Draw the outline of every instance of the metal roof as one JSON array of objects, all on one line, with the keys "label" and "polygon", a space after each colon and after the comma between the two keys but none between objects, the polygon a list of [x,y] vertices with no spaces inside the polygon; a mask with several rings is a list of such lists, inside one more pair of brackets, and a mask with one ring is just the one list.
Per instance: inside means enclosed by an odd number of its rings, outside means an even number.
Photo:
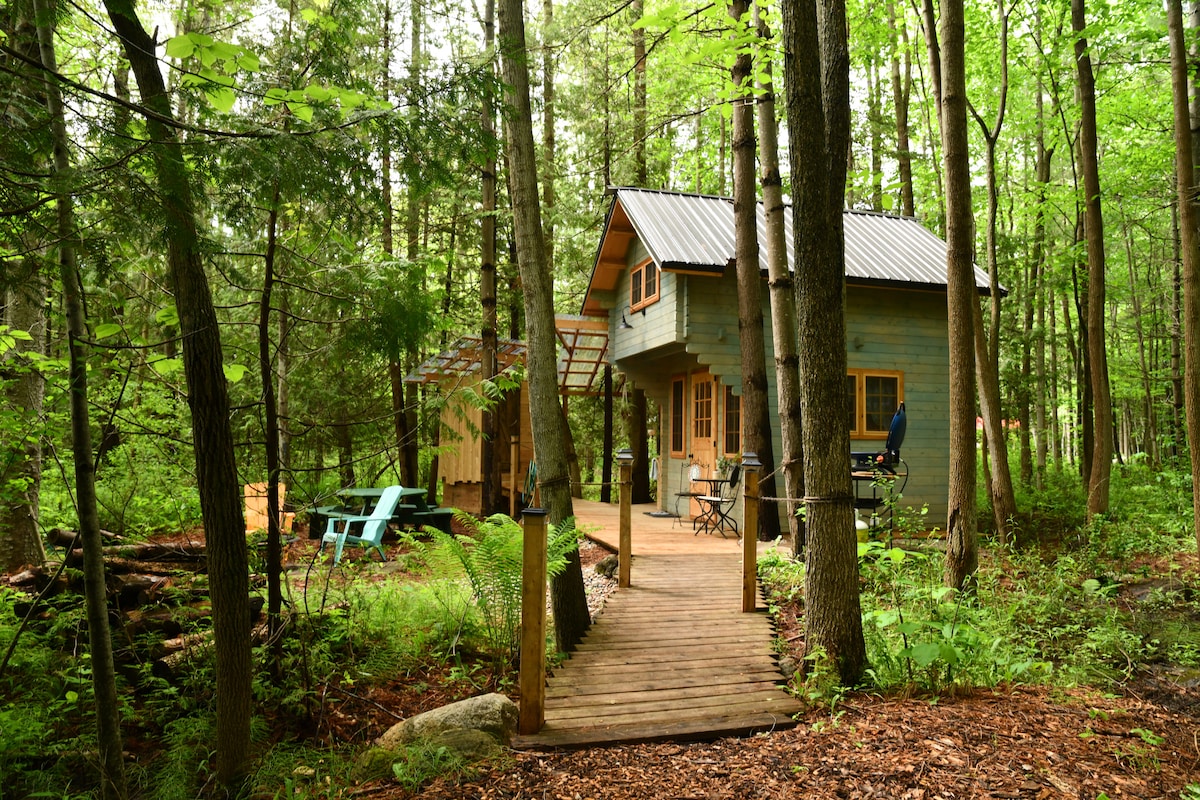
[{"label": "metal roof", "polygon": [[[731,198],[623,187],[615,189],[604,236],[613,232],[618,220],[626,219],[661,270],[673,271],[721,272],[734,261],[733,202]],[[844,211],[846,276],[853,283],[945,288],[946,282],[946,244],[914,218],[851,210]],[[792,207],[785,206],[785,223],[789,265],[794,261]],[[756,208],[759,242],[766,240],[766,215],[762,202]],[[980,289],[988,290],[987,273],[975,266],[975,282]],[[766,250],[760,247],[760,270],[767,272]],[[612,256],[605,254],[606,267]]]}]

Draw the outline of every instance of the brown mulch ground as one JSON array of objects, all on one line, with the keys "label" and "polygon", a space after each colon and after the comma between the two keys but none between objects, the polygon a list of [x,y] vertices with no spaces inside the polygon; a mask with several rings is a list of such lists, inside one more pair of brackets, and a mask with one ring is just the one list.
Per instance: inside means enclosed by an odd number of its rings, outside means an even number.
[{"label": "brown mulch ground", "polygon": [[[512,760],[466,781],[441,779],[414,795],[386,787],[363,787],[363,795],[392,798],[417,797],[445,800],[477,798],[550,798],[565,800],[644,798],[707,800],[730,798],[1072,798],[1178,798],[1188,781],[1200,781],[1200,743],[1196,718],[1130,699],[1114,699],[1083,692],[1053,694],[1051,690],[1022,688],[1005,693],[983,693],[935,702],[858,696],[841,704],[833,717],[827,711],[811,712],[797,729],[744,739],[725,739],[709,743],[617,746],[551,754],[515,753]],[[1159,745],[1147,743],[1135,728],[1164,739]]]}]

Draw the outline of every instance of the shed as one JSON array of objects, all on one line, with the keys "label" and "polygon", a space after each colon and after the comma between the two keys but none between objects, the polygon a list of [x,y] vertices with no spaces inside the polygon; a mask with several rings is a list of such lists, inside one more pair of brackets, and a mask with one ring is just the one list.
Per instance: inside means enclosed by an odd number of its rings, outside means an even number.
[{"label": "shed", "polygon": [[[434,386],[444,403],[441,415],[441,451],[438,464],[442,483],[442,505],[477,514],[488,513],[494,509],[484,509],[482,498],[483,441],[482,436],[482,338],[477,336],[460,337],[451,347],[425,362],[404,380]],[[498,431],[495,451],[505,508],[512,508],[511,502],[522,493],[530,464],[534,456],[527,383],[521,379],[516,386],[504,392],[495,405]],[[606,321],[578,316],[558,315],[555,320],[559,347],[558,368],[560,392],[565,396],[596,393],[601,363],[605,363],[608,341]],[[524,341],[500,338],[497,353],[497,369],[519,375],[527,353]]]},{"label": "shed", "polygon": [[[733,203],[731,198],[633,188],[611,189],[611,199],[581,310],[583,315],[607,319],[612,365],[661,406],[659,505],[673,512],[677,493],[687,487],[689,465],[696,464],[706,475],[741,452],[741,370],[735,276]],[[936,519],[946,516],[949,449],[949,393],[945,243],[912,218],[849,210],[845,212],[847,392],[852,411],[848,419],[852,450],[882,449],[895,406],[905,401],[909,423],[902,453],[911,470],[902,505],[927,506]],[[770,303],[764,290],[764,331],[767,365],[773,364]],[[774,417],[778,412],[773,369],[768,369],[769,399]],[[793,261],[791,207],[785,213],[789,262]],[[761,202],[758,207],[758,237],[765,242],[766,216]],[[987,275],[976,267],[976,286],[987,291]],[[760,268],[765,279],[767,269],[765,247],[760,247]],[[775,453],[782,450],[776,429]]]}]

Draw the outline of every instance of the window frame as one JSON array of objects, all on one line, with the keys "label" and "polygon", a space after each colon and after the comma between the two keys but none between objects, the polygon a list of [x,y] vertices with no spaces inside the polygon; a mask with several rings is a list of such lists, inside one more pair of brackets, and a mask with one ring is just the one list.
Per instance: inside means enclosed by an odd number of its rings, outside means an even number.
[{"label": "window frame", "polygon": [[[648,258],[635,265],[631,270],[630,283],[630,312],[638,311],[659,301],[661,294],[661,273],[652,259]],[[653,292],[647,294],[647,276],[652,276],[654,283]]]},{"label": "window frame", "polygon": [[851,439],[878,440],[886,440],[888,436],[892,415],[888,415],[881,430],[867,429],[866,424],[867,415],[866,404],[866,382],[868,378],[896,379],[897,405],[904,401],[904,372],[897,370],[859,368],[847,370],[846,377],[855,379],[854,415],[855,425],[849,431]]},{"label": "window frame", "polygon": [[[727,457],[741,457],[743,435],[742,428],[742,398],[733,391],[733,386],[723,385],[723,398],[721,414],[723,424],[722,437],[722,447],[723,455]],[[736,446],[734,450],[728,450],[729,439],[731,435],[736,437]],[[731,425],[731,414],[736,415],[736,426]],[[737,410],[730,410],[735,406]]]},{"label": "window frame", "polygon": [[[671,393],[669,402],[670,412],[670,433],[669,444],[671,456],[681,458],[686,455],[688,418],[687,409],[689,402],[685,375],[672,376],[671,383]],[[676,386],[679,391],[678,398],[679,402],[676,406]],[[678,431],[679,447],[676,448],[676,435]]]}]

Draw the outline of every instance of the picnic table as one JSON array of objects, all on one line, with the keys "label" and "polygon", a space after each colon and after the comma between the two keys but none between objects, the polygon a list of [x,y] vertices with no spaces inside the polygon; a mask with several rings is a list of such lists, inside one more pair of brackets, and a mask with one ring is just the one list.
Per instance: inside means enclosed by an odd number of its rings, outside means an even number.
[{"label": "picnic table", "polygon": [[[334,505],[308,507],[310,538],[317,538],[325,528],[328,517],[341,514],[360,515],[369,514],[383,493],[385,487],[343,487],[333,494],[341,503]],[[400,498],[391,521],[399,527],[431,525],[449,533],[453,509],[430,506],[426,500],[426,489],[414,487],[400,487]]]}]

